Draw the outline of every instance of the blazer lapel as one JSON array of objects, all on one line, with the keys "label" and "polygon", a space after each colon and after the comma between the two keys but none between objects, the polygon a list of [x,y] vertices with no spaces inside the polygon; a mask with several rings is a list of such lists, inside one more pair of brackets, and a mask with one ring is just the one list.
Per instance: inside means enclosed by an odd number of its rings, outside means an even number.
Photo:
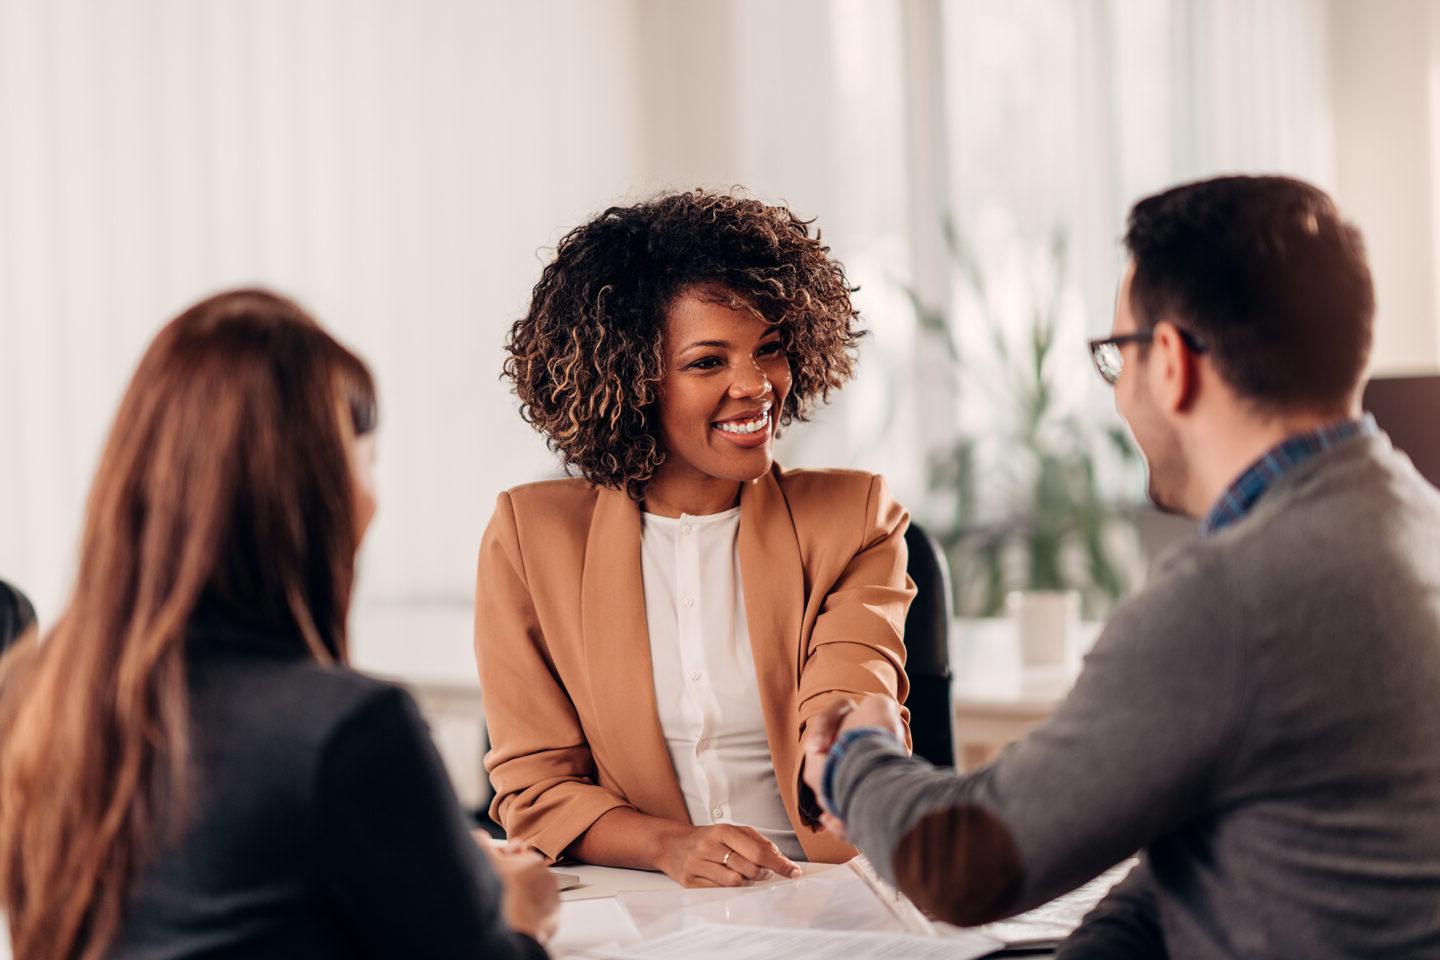
[{"label": "blazer lapel", "polygon": [[789,810],[796,809],[796,785],[790,775],[799,756],[797,696],[806,587],[800,548],[789,509],[776,477],[778,467],[742,488],[738,541],[747,625],[769,745],[781,793]]},{"label": "blazer lapel", "polygon": [[641,557],[641,518],[638,506],[622,491],[600,489],[587,541],[581,584],[581,621],[591,698],[599,729],[586,735],[598,735],[602,749],[595,753],[627,799],[644,813],[689,823],[689,816],[663,736],[658,717],[645,606]]}]

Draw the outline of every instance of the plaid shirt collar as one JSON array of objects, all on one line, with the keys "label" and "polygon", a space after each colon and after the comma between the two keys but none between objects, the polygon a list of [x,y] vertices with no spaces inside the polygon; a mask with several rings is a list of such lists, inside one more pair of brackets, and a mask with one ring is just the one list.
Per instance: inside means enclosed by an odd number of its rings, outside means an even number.
[{"label": "plaid shirt collar", "polygon": [[1352,437],[1373,435],[1379,432],[1373,416],[1367,413],[1361,419],[1342,421],[1290,437],[1271,449],[1241,474],[1221,496],[1203,521],[1199,533],[1202,539],[1243,518],[1266,491],[1298,465]]}]

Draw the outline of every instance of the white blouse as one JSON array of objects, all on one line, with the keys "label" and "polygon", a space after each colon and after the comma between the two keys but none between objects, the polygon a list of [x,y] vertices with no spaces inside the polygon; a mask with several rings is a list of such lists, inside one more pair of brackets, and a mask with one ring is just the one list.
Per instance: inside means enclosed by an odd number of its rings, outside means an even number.
[{"label": "white blouse", "polygon": [[671,518],[645,513],[642,517],[642,573],[656,698],[661,727],[692,822],[697,825],[725,822],[753,826],[794,861],[805,857],[783,805],[768,744],[748,632],[738,552],[739,507],[715,515]]}]

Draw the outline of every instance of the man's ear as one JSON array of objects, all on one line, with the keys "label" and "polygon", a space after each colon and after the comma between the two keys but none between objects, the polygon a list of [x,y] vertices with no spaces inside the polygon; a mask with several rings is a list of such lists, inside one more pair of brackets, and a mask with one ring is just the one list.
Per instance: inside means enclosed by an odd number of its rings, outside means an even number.
[{"label": "man's ear", "polygon": [[1152,393],[1163,408],[1172,413],[1183,412],[1193,403],[1198,386],[1198,358],[1185,343],[1176,327],[1167,321],[1159,321],[1154,328],[1148,365],[1152,378]]}]

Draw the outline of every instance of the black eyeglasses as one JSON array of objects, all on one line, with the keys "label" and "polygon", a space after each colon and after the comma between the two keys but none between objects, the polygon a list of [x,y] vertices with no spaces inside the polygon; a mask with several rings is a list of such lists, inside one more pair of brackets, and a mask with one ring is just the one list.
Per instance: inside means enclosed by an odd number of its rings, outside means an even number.
[{"label": "black eyeglasses", "polygon": [[[1124,356],[1121,347],[1129,343],[1147,343],[1154,339],[1154,330],[1090,340],[1088,344],[1095,367],[1103,379],[1112,386],[1116,383],[1124,368]],[[1189,331],[1176,327],[1177,332],[1185,345],[1193,352],[1199,354],[1205,353],[1207,348],[1203,341]]]}]

